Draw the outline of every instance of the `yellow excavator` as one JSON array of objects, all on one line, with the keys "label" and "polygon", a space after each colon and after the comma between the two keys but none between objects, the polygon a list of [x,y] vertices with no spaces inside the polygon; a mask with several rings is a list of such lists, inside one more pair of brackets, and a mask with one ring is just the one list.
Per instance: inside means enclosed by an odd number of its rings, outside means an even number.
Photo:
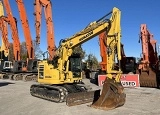
[{"label": "yellow excavator", "polygon": [[[94,102],[89,106],[96,108],[106,110],[115,108],[124,105],[126,96],[123,86],[121,85],[120,78],[122,72],[120,68],[116,69],[115,66],[116,60],[120,62],[121,58],[121,46],[120,42],[121,34],[120,20],[121,12],[118,8],[114,7],[112,11],[103,17],[98,20],[91,23],[85,28],[79,32],[70,37],[60,41],[60,44],[56,51],[56,56],[54,56],[52,60],[48,60],[49,58],[39,61],[38,66],[38,80],[39,84],[35,84],[31,85],[30,90],[31,95],[37,97],[41,98],[58,103],[62,102],[66,102],[66,105],[71,106],[82,104],[90,102]],[[102,91],[98,90],[95,91],[87,89],[83,83],[82,85],[82,62],[81,58],[79,54],[74,54],[73,51],[74,48],[93,38],[98,35],[106,30],[107,39],[103,41],[106,43],[107,51],[107,67],[106,71],[107,77],[104,83]],[[111,15],[110,19],[106,18]],[[120,63],[119,63],[119,67],[121,68]]]}]

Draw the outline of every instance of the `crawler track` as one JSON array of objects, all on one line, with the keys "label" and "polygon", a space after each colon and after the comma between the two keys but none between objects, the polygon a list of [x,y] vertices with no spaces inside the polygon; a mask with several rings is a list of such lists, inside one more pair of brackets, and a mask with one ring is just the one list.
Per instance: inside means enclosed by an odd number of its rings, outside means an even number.
[{"label": "crawler track", "polygon": [[30,81],[37,81],[37,74],[33,73],[16,73],[18,74],[12,73],[1,73],[0,75],[0,79],[8,79],[18,81],[16,80]]},{"label": "crawler track", "polygon": [[[47,100],[52,101],[58,103],[65,102],[68,94],[73,94],[71,93],[77,94],[75,93],[81,94],[83,92],[87,92],[87,90],[84,86],[80,86],[75,84],[65,85],[57,86],[59,85],[47,85],[37,84],[33,84],[30,88],[30,94],[33,96]],[[86,96],[85,98],[87,98]]]},{"label": "crawler track", "polygon": [[30,91],[31,95],[36,97],[44,99],[58,103],[66,101],[65,100],[66,96],[68,93],[66,89],[60,86],[56,86],[42,85],[32,85],[30,89]]}]

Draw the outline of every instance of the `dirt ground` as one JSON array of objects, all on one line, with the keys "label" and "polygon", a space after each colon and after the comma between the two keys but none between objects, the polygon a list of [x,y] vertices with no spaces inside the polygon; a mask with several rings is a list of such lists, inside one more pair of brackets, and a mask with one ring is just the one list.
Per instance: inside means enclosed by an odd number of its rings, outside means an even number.
[{"label": "dirt ground", "polygon": [[[151,88],[125,88],[126,96],[126,102],[124,106],[111,110],[108,111],[100,110],[88,107],[87,105],[90,105],[91,103],[69,107],[64,103],[56,103],[41,99],[31,96],[29,90],[31,85],[37,82],[28,82],[18,81],[4,80],[0,79],[0,115],[108,115],[159,115],[160,113],[160,91],[159,89]],[[83,81],[94,89],[99,89],[100,87],[90,83],[88,79],[84,79]]]}]

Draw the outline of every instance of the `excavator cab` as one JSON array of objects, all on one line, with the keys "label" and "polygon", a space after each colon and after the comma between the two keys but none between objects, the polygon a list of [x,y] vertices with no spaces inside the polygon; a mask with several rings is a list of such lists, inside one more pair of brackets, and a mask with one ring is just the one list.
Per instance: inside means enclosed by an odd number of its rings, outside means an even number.
[{"label": "excavator cab", "polygon": [[126,60],[125,65],[125,67],[123,71],[125,73],[131,73],[135,74],[137,69],[136,58],[134,57],[124,57],[126,58],[125,62]]},{"label": "excavator cab", "polygon": [[78,78],[79,77],[80,79],[82,72],[82,61],[80,55],[77,54],[76,56],[76,54],[69,57],[69,71],[72,71],[73,74],[73,78]]},{"label": "excavator cab", "polygon": [[3,71],[8,72],[9,70],[9,72],[13,70],[13,63],[10,61],[4,61],[3,67],[2,71],[5,72]]},{"label": "excavator cab", "polygon": [[29,72],[33,72],[37,73],[38,71],[37,67],[38,69],[38,63],[39,59],[30,59],[28,60],[27,69]]}]

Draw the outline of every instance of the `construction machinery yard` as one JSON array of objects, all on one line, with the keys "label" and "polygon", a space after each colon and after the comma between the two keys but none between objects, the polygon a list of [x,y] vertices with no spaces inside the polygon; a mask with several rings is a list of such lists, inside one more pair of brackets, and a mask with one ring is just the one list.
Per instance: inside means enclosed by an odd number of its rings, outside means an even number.
[{"label": "construction machinery yard", "polygon": [[[13,8],[9,0],[2,0],[0,3],[0,29],[1,35],[0,62],[0,114],[4,115],[13,114],[29,115],[42,114],[70,115],[74,114],[95,115],[100,114],[127,115],[137,114],[141,115],[160,114],[159,104],[160,98],[159,99],[160,89],[160,57],[158,53],[157,46],[158,40],[154,39],[154,35],[150,31],[147,24],[143,23],[139,24],[139,41],[141,48],[139,49],[140,53],[140,57],[136,57],[133,52],[132,56],[127,55],[126,50],[128,51],[131,49],[126,49],[125,45],[122,41],[123,33],[122,35],[123,27],[121,25],[121,15],[123,12],[118,8],[114,6],[110,11],[106,12],[102,16],[91,22],[78,31],[74,32],[71,36],[60,39],[60,40],[55,37],[54,29],[53,25],[55,24],[52,17],[53,8],[51,0],[35,0],[32,6],[34,8],[34,31],[30,31],[29,20],[33,20],[27,16],[28,9],[25,9],[25,1],[21,0],[15,0],[17,7],[17,12],[20,22],[17,21],[18,17],[12,14]],[[89,64],[93,65],[93,60],[84,61],[85,55],[85,51],[83,51],[82,45],[98,36],[100,37],[98,42],[100,61],[97,61],[97,67],[93,69],[94,68],[88,66]],[[22,40],[19,35],[19,30],[18,26],[21,22],[23,33],[25,40],[25,47],[22,47]],[[40,44],[47,50],[39,52],[40,57],[36,57],[36,49]],[[9,41],[8,26],[10,27],[12,42]],[[45,29],[40,19],[45,19]],[[25,48],[26,54],[22,55],[22,49]],[[40,35],[46,30],[46,37]],[[56,41],[60,42],[56,47]],[[44,9],[44,16],[42,13],[42,9]],[[31,37],[34,32],[35,37]],[[11,51],[11,43],[13,47]],[[47,45],[44,45],[44,40]],[[81,49],[75,49],[79,47]]]},{"label": "construction machinery yard", "polygon": [[[23,115],[51,115],[55,114],[56,115],[76,115],[74,114],[81,115],[79,114],[88,115],[107,115],[105,114],[114,115],[159,115],[160,111],[160,102],[159,104],[160,99],[159,94],[160,96],[160,91],[159,89],[151,88],[142,88],[144,87],[138,88],[125,88],[125,93],[127,94],[126,101],[125,105],[121,107],[108,111],[100,110],[89,107],[87,106],[91,104],[91,103],[84,104],[75,106],[69,107],[64,103],[56,103],[44,100],[31,96],[29,91],[30,87],[34,82],[30,81],[30,82],[17,81],[9,80],[0,80],[0,103],[1,101],[0,108],[0,114],[3,115],[18,115],[16,114]],[[83,81],[95,89],[97,89],[102,88],[90,83],[88,79],[84,79]]]}]

